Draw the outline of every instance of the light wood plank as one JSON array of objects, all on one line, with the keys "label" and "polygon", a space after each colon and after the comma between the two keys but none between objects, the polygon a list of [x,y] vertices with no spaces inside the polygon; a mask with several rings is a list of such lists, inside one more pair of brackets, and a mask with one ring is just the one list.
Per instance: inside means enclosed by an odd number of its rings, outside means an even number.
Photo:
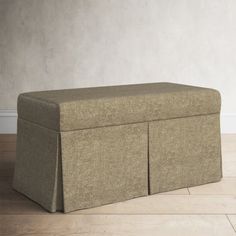
[{"label": "light wood plank", "polygon": [[0,143],[3,142],[16,142],[16,134],[0,134]]},{"label": "light wood plank", "polygon": [[16,156],[16,152],[14,151],[6,151],[8,152],[5,151],[1,153],[3,154],[0,156],[1,159],[1,157],[7,159],[11,159],[9,160],[15,161]]},{"label": "light wood plank", "polygon": [[[154,195],[152,196],[144,197],[131,200],[123,202],[116,203],[95,208],[88,209],[75,211],[69,214],[77,215],[92,214],[161,214],[236,214],[236,196],[226,195]],[[12,199],[13,200],[0,200],[0,214],[41,214],[45,212],[42,208],[35,203],[29,200],[25,201]]]},{"label": "light wood plank", "polygon": [[222,150],[223,152],[227,151],[236,152],[236,144],[235,146],[236,138],[236,134],[224,134],[221,136]]},{"label": "light wood plank", "polygon": [[[31,214],[38,215],[44,215],[51,214],[49,213],[39,205],[31,200],[28,199],[24,200],[20,199],[16,200],[14,199],[11,199],[7,200],[0,200],[0,214],[5,215],[27,215]],[[63,214],[61,213],[56,213],[59,214]]]},{"label": "light wood plank", "polygon": [[15,162],[15,152],[3,152],[1,156],[0,157],[0,169],[5,169],[10,168],[8,167],[14,168]]},{"label": "light wood plank", "polygon": [[189,192],[187,188],[182,188],[184,189],[179,189],[167,192],[159,193],[161,195],[189,195]]},{"label": "light wood plank", "polygon": [[220,182],[203,185],[189,188],[190,194],[199,194],[212,195],[210,194],[219,195],[235,195],[236,197],[236,177],[230,178],[226,178],[225,176]]},{"label": "light wood plank", "polygon": [[151,195],[153,196],[144,197],[122,202],[90,209],[83,210],[74,212],[71,214],[236,214],[236,200],[235,196],[219,195]]},{"label": "light wood plank", "polygon": [[229,220],[235,231],[236,234],[236,215],[229,215],[227,216]]},{"label": "light wood plank", "polygon": [[16,143],[14,142],[1,142],[0,145],[0,150],[1,152],[5,152],[10,151],[8,152],[16,151]]},{"label": "light wood plank", "polygon": [[[226,150],[223,154],[222,160],[223,170],[223,176],[228,177],[236,177],[236,151],[234,152],[226,152]],[[235,141],[235,145],[236,147],[236,143]]]},{"label": "light wood plank", "polygon": [[104,236],[109,235],[126,236],[130,235],[143,236],[155,235],[170,236],[174,235],[189,236],[214,236],[235,236],[235,233],[229,222],[225,216],[215,215],[202,216],[186,215],[173,215],[169,216],[165,215],[159,216],[154,215],[152,216],[135,215],[115,216],[117,215],[103,216],[94,215],[86,216],[58,215],[52,216],[0,216],[1,226],[1,232],[7,234],[13,234],[17,235],[22,234],[55,234],[66,235],[70,234],[87,235],[102,235]]},{"label": "light wood plank", "polygon": [[0,177],[7,176],[12,176],[14,172],[15,158],[16,153],[14,152],[2,152],[0,155]]},{"label": "light wood plank", "polygon": [[[19,200],[26,201],[30,201],[26,197],[19,193],[15,191],[12,187],[12,177],[0,177],[0,201],[6,200],[17,201],[21,201]],[[1,215],[1,211],[0,213]]]}]

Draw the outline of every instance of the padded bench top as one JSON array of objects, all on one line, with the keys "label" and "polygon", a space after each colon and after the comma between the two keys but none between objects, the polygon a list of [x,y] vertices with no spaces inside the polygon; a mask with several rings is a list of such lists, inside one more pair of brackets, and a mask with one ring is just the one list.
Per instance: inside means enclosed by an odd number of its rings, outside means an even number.
[{"label": "padded bench top", "polygon": [[149,84],[143,84],[87,88],[60,90],[44,91],[24,93],[19,95],[17,109],[19,118],[23,119],[48,128],[59,131],[65,131],[106,126],[150,121],[200,115],[219,113],[221,104],[220,94],[217,90],[171,83],[153,83]]}]

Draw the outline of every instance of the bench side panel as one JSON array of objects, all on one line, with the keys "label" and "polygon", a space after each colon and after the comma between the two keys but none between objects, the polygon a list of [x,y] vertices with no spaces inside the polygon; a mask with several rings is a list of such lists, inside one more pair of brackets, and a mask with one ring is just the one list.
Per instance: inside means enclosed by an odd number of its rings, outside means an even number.
[{"label": "bench side panel", "polygon": [[13,188],[38,203],[50,212],[54,212],[62,209],[62,197],[60,192],[61,190],[60,162],[58,161],[59,155],[59,134],[56,132],[21,119],[18,119],[17,142],[16,160],[13,184]]}]

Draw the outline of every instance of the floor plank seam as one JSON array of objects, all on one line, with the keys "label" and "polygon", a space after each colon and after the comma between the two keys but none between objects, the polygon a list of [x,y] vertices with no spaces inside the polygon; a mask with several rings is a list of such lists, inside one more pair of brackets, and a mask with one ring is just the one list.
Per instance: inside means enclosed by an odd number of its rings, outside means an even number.
[{"label": "floor plank seam", "polygon": [[187,188],[187,190],[189,194],[190,196],[191,194],[189,188]]},{"label": "floor plank seam", "polygon": [[227,214],[226,213],[226,217],[229,222],[229,223],[233,229],[236,235],[236,230],[233,224]]}]

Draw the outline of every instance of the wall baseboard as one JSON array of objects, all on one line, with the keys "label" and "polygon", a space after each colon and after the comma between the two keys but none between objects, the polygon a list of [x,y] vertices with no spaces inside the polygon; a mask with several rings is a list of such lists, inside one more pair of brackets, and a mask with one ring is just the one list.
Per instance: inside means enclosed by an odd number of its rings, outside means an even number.
[{"label": "wall baseboard", "polygon": [[[16,133],[17,127],[17,114],[16,110],[0,110],[0,134],[12,134]],[[221,133],[236,133],[236,113],[224,113],[222,114],[221,115]]]},{"label": "wall baseboard", "polygon": [[17,127],[17,114],[16,110],[0,110],[0,134],[12,134],[16,133]]}]

